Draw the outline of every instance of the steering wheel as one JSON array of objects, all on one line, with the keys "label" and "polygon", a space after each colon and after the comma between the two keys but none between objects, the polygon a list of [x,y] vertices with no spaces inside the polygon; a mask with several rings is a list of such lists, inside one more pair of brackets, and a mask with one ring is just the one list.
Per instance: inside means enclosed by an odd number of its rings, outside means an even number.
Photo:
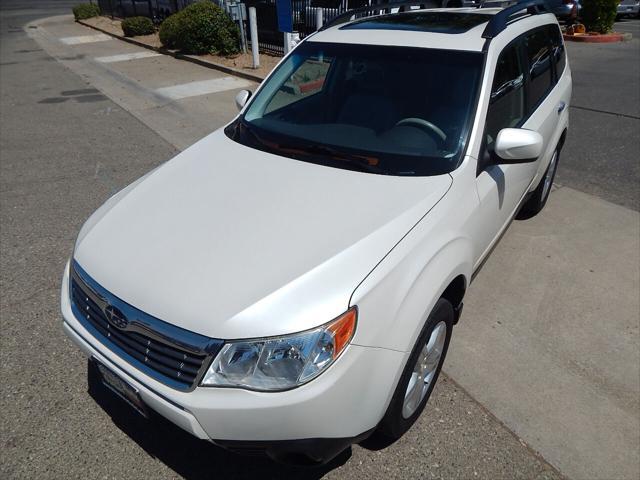
[{"label": "steering wheel", "polygon": [[445,133],[437,126],[430,122],[421,118],[409,117],[410,118],[405,118],[397,122],[395,126],[412,125],[420,128],[430,133],[435,134],[442,142],[446,142],[447,137]]}]

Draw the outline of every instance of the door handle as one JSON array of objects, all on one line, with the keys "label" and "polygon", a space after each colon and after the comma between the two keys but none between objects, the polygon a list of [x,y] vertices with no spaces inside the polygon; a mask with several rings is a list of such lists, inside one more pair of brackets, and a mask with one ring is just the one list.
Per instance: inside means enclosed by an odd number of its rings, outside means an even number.
[{"label": "door handle", "polygon": [[565,110],[566,106],[566,102],[562,101],[558,103],[557,109],[557,113],[560,114]]}]

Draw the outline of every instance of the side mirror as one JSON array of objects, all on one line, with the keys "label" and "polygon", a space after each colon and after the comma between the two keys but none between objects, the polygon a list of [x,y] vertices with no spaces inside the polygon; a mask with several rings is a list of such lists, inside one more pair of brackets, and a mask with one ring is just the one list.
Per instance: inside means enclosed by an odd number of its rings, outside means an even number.
[{"label": "side mirror", "polygon": [[235,98],[235,103],[239,111],[240,110],[245,106],[245,105],[251,96],[252,92],[248,90],[244,89],[239,92],[238,93]]},{"label": "side mirror", "polygon": [[498,158],[496,163],[526,163],[535,161],[542,154],[544,142],[543,137],[537,132],[530,130],[518,128],[506,128],[499,131],[495,144],[494,151]]}]

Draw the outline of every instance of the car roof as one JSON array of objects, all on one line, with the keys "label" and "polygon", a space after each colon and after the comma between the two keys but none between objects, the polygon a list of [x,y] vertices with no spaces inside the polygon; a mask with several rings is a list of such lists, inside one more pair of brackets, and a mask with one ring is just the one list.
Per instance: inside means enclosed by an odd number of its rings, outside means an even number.
[{"label": "car roof", "polygon": [[[318,42],[362,44],[428,48],[473,51],[482,51],[485,44],[484,31],[492,17],[504,9],[501,8],[443,8],[441,9],[421,9],[402,12],[371,16],[332,26],[309,37],[307,41]],[[510,31],[508,26],[505,31]]]}]

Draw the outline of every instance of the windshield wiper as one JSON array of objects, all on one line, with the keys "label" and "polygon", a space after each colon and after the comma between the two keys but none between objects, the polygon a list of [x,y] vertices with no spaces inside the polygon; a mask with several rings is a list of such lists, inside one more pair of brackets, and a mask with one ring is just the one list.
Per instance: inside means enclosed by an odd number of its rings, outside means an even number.
[{"label": "windshield wiper", "polygon": [[347,162],[351,166],[355,167],[356,170],[369,173],[384,174],[389,174],[388,171],[370,162],[378,162],[378,158],[354,154],[340,151],[326,145],[308,144],[288,144],[278,143],[278,148],[293,153],[299,153],[311,155],[317,155],[330,158],[335,160]]},{"label": "windshield wiper", "polygon": [[328,146],[310,143],[306,144],[298,143],[284,143],[270,140],[259,134],[245,121],[241,119],[238,126],[243,134],[249,134],[252,138],[254,142],[261,146],[257,148],[265,149],[268,151],[277,151],[284,152],[296,155],[310,155],[324,157],[328,157],[334,160],[348,162],[351,169],[363,172],[389,175],[389,171],[377,166],[378,158],[362,155],[352,154],[340,151]]}]

